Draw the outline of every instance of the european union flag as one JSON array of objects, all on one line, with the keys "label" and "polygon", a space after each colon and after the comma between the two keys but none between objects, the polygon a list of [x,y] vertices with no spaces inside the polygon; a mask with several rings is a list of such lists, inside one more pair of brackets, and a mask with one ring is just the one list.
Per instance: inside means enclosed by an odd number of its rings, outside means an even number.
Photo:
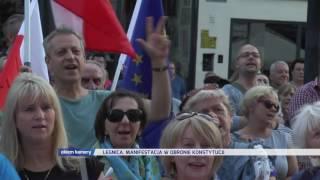
[{"label": "european union flag", "polygon": [[154,26],[156,25],[160,17],[164,15],[163,11],[162,0],[137,0],[133,15],[131,19],[129,30],[133,27],[132,32],[131,43],[136,52],[138,57],[134,59],[127,57],[125,63],[123,85],[122,83],[123,88],[143,94],[151,98],[152,73],[151,70],[151,64],[150,59],[146,53],[143,50],[138,42],[135,40],[139,38],[145,39],[146,32],[145,31],[146,17],[152,16],[154,20]]}]

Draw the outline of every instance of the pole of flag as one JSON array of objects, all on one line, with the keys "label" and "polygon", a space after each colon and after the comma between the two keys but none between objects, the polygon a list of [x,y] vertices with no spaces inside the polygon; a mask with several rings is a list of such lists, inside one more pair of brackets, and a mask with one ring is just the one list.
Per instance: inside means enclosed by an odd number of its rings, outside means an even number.
[{"label": "pole of flag", "polygon": [[[140,11],[142,0],[137,0],[136,3],[131,20],[129,26],[127,34],[127,36],[130,42],[134,41],[132,39],[135,24],[136,24],[137,19],[139,11]],[[116,89],[120,74],[122,67],[126,59],[127,55],[123,54],[121,54],[119,58],[118,63],[114,77],[113,82],[111,87],[111,91],[114,91]]]},{"label": "pole of flag", "polygon": [[30,67],[30,56],[31,58],[30,51],[30,18],[30,0],[24,0],[24,23],[25,21],[24,28],[24,53],[24,58],[23,60],[24,64]]}]

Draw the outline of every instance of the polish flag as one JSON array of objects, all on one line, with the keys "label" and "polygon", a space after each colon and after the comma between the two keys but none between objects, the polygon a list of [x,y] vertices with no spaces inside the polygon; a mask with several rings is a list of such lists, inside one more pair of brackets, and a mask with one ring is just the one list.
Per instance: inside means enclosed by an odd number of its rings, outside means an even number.
[{"label": "polish flag", "polygon": [[123,53],[128,55],[133,58],[135,58],[136,54],[129,41],[120,23],[119,22],[111,4],[108,0],[75,0],[77,1],[69,0],[51,0],[51,5],[55,23],[56,27],[67,27],[72,29],[84,37],[87,50],[109,52]]},{"label": "polish flag", "polygon": [[[33,0],[30,5],[30,61],[31,65],[32,73],[36,74],[42,77],[47,80],[49,80],[47,66],[45,62],[45,55],[42,43],[43,43],[43,38],[39,11],[38,0]],[[19,31],[18,35],[17,35],[8,55],[6,63],[0,76],[0,108],[1,110],[4,104],[7,94],[15,78],[19,75],[20,71],[20,67],[24,64],[24,22]]]}]

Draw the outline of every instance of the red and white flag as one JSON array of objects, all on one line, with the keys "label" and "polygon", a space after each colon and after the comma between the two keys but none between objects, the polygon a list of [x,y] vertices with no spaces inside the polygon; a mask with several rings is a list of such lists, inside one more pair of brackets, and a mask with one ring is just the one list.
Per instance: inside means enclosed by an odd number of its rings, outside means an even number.
[{"label": "red and white flag", "polygon": [[79,0],[75,1],[69,0],[51,0],[51,5],[55,23],[56,27],[60,27],[62,26],[70,28],[82,35],[85,41],[87,51],[88,50],[110,52],[123,53],[128,55],[133,58],[135,58],[136,54],[129,41],[121,25],[118,20],[116,15],[109,0]]},{"label": "red and white flag", "polygon": [[[43,43],[43,38],[40,17],[38,2],[37,0],[33,0],[30,5],[30,58],[32,73],[36,74],[42,77],[47,80],[49,80],[47,66],[45,62],[45,55],[42,43]],[[7,59],[7,63],[6,63],[0,76],[0,108],[1,110],[5,102],[6,97],[11,85],[16,77],[20,72],[20,68],[24,62],[25,58],[24,57],[24,22],[19,31],[18,35],[17,35],[8,55]]]}]

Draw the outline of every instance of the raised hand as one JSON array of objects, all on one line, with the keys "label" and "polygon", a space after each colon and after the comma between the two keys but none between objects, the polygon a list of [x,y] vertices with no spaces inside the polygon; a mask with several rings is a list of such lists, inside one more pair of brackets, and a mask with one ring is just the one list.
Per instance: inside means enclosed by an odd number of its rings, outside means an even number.
[{"label": "raised hand", "polygon": [[152,62],[151,62],[153,66],[162,66],[166,64],[166,60],[169,54],[170,42],[170,41],[165,34],[165,24],[167,17],[162,16],[159,20],[157,24],[155,30],[153,27],[153,17],[147,17],[146,20],[146,40],[142,39],[137,39],[137,40],[150,57]]}]

